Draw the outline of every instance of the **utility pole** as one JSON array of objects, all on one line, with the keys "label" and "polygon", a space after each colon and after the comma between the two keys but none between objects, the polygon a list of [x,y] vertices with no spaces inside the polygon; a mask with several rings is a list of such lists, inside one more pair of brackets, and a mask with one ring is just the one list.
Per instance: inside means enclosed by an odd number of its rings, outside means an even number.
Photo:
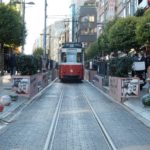
[{"label": "utility pole", "polygon": [[24,55],[24,50],[25,36],[24,30],[25,28],[25,1],[26,0],[22,1],[22,7],[23,13],[22,11],[23,21],[23,28],[24,28],[22,32],[23,36],[23,43],[22,48],[22,52]]},{"label": "utility pole", "polygon": [[72,25],[72,34],[71,32],[72,36],[72,40],[71,38],[72,42],[75,42],[75,36],[74,38],[75,34],[75,4],[74,3],[70,5],[70,7],[72,10],[72,23],[71,21]]},{"label": "utility pole", "polygon": [[22,51],[20,52],[24,53],[24,49],[25,39],[25,31],[24,33],[25,25],[25,14],[26,4],[31,5],[34,5],[36,3],[32,2],[28,2],[26,3],[25,0],[20,0],[22,1],[13,1],[15,2],[10,1],[10,5],[14,4],[12,5],[17,4],[21,5],[21,9],[20,12],[21,10],[22,20],[23,25],[22,36],[23,39],[22,44]]},{"label": "utility pole", "polygon": [[44,11],[44,30],[43,41],[44,55],[44,59],[46,59],[46,31],[47,17],[47,0],[45,0]]},{"label": "utility pole", "polygon": [[43,48],[44,50],[42,62],[42,71],[45,72],[46,70],[46,64],[47,60],[46,53],[46,27],[47,13],[47,0],[45,0],[44,7],[44,27],[43,40]]},{"label": "utility pole", "polygon": [[74,39],[75,31],[75,4],[72,4],[72,42],[75,42],[75,37]]}]

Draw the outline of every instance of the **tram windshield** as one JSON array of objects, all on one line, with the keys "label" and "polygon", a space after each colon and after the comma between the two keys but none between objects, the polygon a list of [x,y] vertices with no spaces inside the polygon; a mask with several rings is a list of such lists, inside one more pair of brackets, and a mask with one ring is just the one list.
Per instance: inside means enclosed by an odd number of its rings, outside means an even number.
[{"label": "tram windshield", "polygon": [[81,52],[75,53],[77,52],[65,52],[61,53],[61,62],[74,63],[81,63],[82,61],[82,53]]}]

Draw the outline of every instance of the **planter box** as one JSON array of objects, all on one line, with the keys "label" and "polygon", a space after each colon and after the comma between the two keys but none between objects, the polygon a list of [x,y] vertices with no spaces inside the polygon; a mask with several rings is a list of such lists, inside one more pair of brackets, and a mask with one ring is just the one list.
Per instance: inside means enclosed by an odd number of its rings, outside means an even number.
[{"label": "planter box", "polygon": [[38,93],[39,91],[39,86],[41,89],[48,85],[48,73],[46,72],[44,73],[39,73],[34,75],[28,76],[17,75],[12,77],[13,80],[12,89],[14,91],[18,94],[22,96],[31,97]]},{"label": "planter box", "polygon": [[109,95],[115,99],[116,100],[120,102],[124,99],[128,97],[135,97],[139,96],[139,79],[137,78],[129,78],[113,77],[109,77]]}]

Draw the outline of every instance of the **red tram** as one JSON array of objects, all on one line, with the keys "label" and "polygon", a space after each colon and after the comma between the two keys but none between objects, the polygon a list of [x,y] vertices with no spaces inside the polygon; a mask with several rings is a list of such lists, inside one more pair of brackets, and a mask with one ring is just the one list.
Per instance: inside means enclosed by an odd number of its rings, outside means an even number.
[{"label": "red tram", "polygon": [[59,56],[59,78],[61,81],[68,80],[75,80],[75,79],[79,80],[83,80],[84,76],[84,53],[82,48],[82,44],[80,43],[69,42],[67,43],[63,43],[61,49],[60,47]]}]

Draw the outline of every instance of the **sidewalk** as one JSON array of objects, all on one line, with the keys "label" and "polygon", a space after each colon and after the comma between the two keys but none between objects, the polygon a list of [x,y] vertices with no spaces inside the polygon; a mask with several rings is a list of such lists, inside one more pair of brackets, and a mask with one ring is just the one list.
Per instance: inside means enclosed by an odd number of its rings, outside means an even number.
[{"label": "sidewalk", "polygon": [[[11,104],[8,106],[4,106],[4,108],[2,112],[0,112],[0,122],[3,121],[1,122],[5,121],[4,122],[7,120],[4,120],[10,117],[8,116],[15,115],[16,112],[26,106],[31,102],[37,97],[41,95],[42,92],[50,86],[51,86],[54,81],[55,83],[55,80],[52,81],[51,78],[52,78],[50,74],[49,81],[47,82],[49,82],[48,86],[47,86],[40,90],[41,91],[34,96],[35,97],[30,98],[22,96],[17,95],[19,96],[18,97],[16,101],[11,101]],[[17,94],[11,90],[12,84],[11,76],[8,74],[7,74],[3,76],[0,76],[0,98],[5,95],[9,96],[11,94]]]},{"label": "sidewalk", "polygon": [[148,126],[150,127],[150,106],[144,106],[142,103],[142,96],[146,94],[148,94],[148,89],[144,88],[146,89],[142,89],[142,91],[140,91],[140,96],[136,98],[129,98],[125,101],[122,103],[126,106],[132,111],[136,113],[135,115],[144,123]]},{"label": "sidewalk", "polygon": [[[125,107],[132,113],[140,120],[145,124],[150,127],[150,107],[144,107],[143,103],[142,105],[142,99],[141,101],[142,96],[148,93],[147,89],[143,89],[140,93],[140,96],[135,98],[129,98],[121,104]],[[28,102],[28,98],[24,97],[18,96],[18,100],[16,101],[12,101],[10,105],[9,106],[5,106],[3,112],[0,112],[0,119],[4,119],[8,116],[12,114],[10,113],[16,112],[14,111],[20,107],[24,106],[24,104]],[[0,77],[0,98],[4,95],[10,95],[8,94],[12,93],[11,88],[12,83],[11,82],[11,77],[10,75],[6,75],[2,77]],[[105,91],[106,96],[107,95],[107,91]]]},{"label": "sidewalk", "polygon": [[142,96],[146,94],[148,94],[148,88],[147,86],[143,87],[143,88],[140,92],[139,96],[137,97],[133,97],[127,98],[122,102],[118,102],[109,95],[109,88],[107,86],[103,87],[103,90],[100,90],[100,88],[96,87],[93,83],[89,82],[90,84],[100,91],[107,97],[113,101],[116,102],[121,105],[131,113],[139,120],[143,122],[144,124],[150,128],[150,106],[147,106],[145,107],[142,102]]},{"label": "sidewalk", "polygon": [[[11,101],[11,104],[8,106],[4,106],[4,108],[2,112],[0,112],[0,119],[3,119],[7,117],[17,109],[25,103],[27,102],[28,98],[24,97],[18,96],[18,99],[15,101]],[[11,84],[12,86],[11,80],[11,76],[9,75],[3,75],[5,76],[1,76],[0,79],[0,98],[5,95],[9,95],[14,93],[11,89]]]}]

